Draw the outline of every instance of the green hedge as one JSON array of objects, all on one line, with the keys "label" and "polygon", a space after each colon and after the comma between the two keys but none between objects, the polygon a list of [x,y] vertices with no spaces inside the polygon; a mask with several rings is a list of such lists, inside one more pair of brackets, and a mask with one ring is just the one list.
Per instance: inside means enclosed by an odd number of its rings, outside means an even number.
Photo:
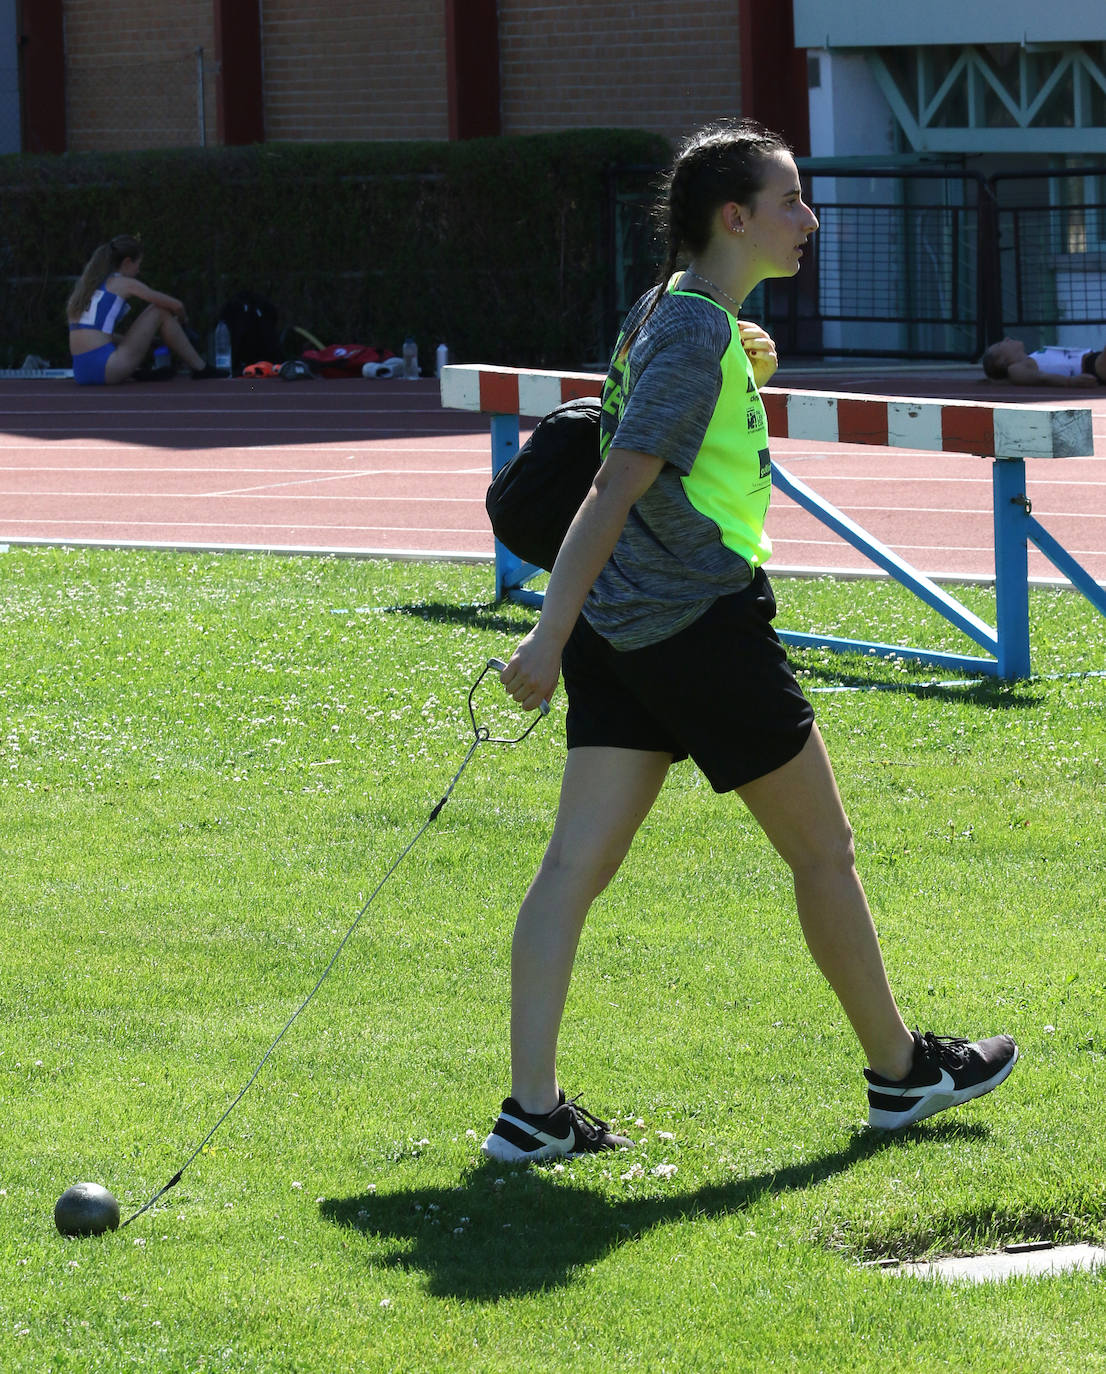
[{"label": "green hedge", "polygon": [[527,366],[572,366],[601,357],[608,251],[605,171],[612,165],[664,163],[669,146],[657,136],[631,130],[580,130],[554,134],[466,141],[259,145],[251,148],[0,158],[0,355],[10,367],[31,351],[60,366],[68,362],[63,303],[94,246],[120,232],[139,233],[146,245],[143,278],[185,300],[194,324],[206,334],[222,302],[243,288],[256,291],[279,305],[283,323],[304,326],[326,343],[381,343],[398,350],[404,335],[414,332],[424,361],[443,338],[455,359]]}]

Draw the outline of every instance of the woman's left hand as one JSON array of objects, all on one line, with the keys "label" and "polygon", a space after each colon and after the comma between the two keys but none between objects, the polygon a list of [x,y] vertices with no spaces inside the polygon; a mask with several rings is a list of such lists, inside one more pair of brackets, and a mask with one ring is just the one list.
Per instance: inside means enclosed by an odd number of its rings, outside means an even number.
[{"label": "woman's left hand", "polygon": [[778,359],[774,342],[768,333],[758,325],[750,321],[739,320],[739,331],[741,343],[752,365],[754,380],[758,388],[763,387],[771,379],[778,367]]}]

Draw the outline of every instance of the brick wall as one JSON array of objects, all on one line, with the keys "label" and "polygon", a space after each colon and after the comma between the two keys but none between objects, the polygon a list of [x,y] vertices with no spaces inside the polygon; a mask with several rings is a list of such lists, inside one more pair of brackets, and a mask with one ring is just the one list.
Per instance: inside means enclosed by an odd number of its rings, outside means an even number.
[{"label": "brick wall", "polygon": [[589,3],[555,3],[551,0],[499,0],[503,134],[529,133],[571,127],[610,126],[643,128],[675,139],[707,120],[740,113],[738,0],[593,0]]},{"label": "brick wall", "polygon": [[442,139],[448,137],[444,15],[443,0],[327,0],[326,4],[305,4],[303,0],[263,0],[263,41],[266,137],[273,140]]},{"label": "brick wall", "polygon": [[[674,138],[703,121],[740,111],[738,0],[565,0],[499,0],[502,133],[512,134],[601,125],[645,128]],[[261,0],[266,138],[279,140],[447,138],[448,134],[444,0]],[[208,143],[217,142],[213,0],[179,0],[155,5],[146,0],[112,0],[110,22],[103,0],[64,0],[69,147],[75,151],[193,145],[199,142],[196,48],[203,47],[206,60],[204,107]]]},{"label": "brick wall", "polygon": [[203,46],[205,56],[204,113],[208,143],[215,143],[215,68],[212,0],[179,0],[155,5],[146,0],[114,0],[110,8],[100,0],[66,0],[63,5],[66,69],[66,107],[69,150],[79,152],[198,145],[200,141],[199,82],[196,49]]}]

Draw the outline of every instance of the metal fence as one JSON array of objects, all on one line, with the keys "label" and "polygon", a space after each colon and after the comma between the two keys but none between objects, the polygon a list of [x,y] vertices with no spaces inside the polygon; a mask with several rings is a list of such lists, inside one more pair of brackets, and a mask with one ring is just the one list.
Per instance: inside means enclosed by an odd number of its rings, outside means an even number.
[{"label": "metal fence", "polygon": [[104,151],[206,146],[209,140],[209,104],[213,96],[213,84],[202,46],[150,61],[106,65],[102,62],[69,64],[66,74],[67,121],[70,129],[70,151]]},{"label": "metal fence", "polygon": [[1094,166],[1066,169],[1045,174],[1034,172],[996,174],[991,180],[996,200],[1001,316],[1007,331],[1035,346],[1049,341],[1073,346],[1101,347],[1106,337],[1106,170]]},{"label": "metal fence", "polygon": [[22,147],[21,135],[20,88],[18,66],[0,61],[0,155],[20,152]]},{"label": "metal fence", "polygon": [[[818,165],[803,168],[811,179],[811,201],[822,223],[801,272],[793,279],[763,283],[745,304],[748,314],[766,325],[789,356],[873,356],[959,360],[977,359],[986,344],[1006,331],[1024,339],[1031,348],[1047,341],[1092,346],[1106,333],[1106,169],[1096,167],[996,174],[988,178],[976,173],[910,168],[858,170],[856,164]],[[611,281],[604,324],[610,345],[623,313],[655,279],[663,251],[648,216],[658,168],[614,169],[608,187],[608,253]]]}]

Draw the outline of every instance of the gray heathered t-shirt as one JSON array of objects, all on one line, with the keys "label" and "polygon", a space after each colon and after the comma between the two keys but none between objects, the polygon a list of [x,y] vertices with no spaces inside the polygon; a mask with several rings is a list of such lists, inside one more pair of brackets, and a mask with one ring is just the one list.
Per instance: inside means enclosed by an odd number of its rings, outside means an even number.
[{"label": "gray heathered t-shirt", "polygon": [[[723,381],[722,358],[736,337],[736,324],[726,311],[702,296],[666,293],[635,339],[626,362],[619,364],[617,345],[604,395],[603,446],[644,452],[665,462],[654,484],[632,508],[621,536],[583,605],[590,625],[619,650],[635,649],[668,638],[697,620],[718,597],[742,590],[751,583],[754,571],[747,560],[721,542],[719,526],[691,505],[683,486],[684,477],[691,473],[719,399]],[[624,335],[634,327],[653,295],[652,290],[633,307],[623,326]],[[766,476],[766,449],[760,475]]]}]

